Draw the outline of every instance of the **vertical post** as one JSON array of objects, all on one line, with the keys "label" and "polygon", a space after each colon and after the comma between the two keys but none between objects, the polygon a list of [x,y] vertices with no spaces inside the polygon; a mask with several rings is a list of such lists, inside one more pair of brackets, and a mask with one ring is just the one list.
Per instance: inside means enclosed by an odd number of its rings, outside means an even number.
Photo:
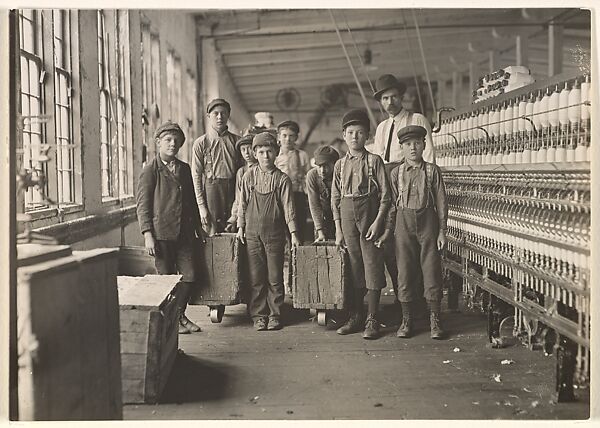
[{"label": "vertical post", "polygon": [[472,93],[475,90],[476,86],[475,65],[473,61],[468,62],[469,72],[469,99],[471,99]]},{"label": "vertical post", "polygon": [[458,103],[458,76],[458,72],[453,70],[452,75],[452,105],[457,107]]},{"label": "vertical post", "polygon": [[522,66],[529,67],[529,41],[527,35],[523,34],[520,34],[515,37],[516,51],[516,66]]},{"label": "vertical post", "polygon": [[563,58],[563,29],[562,25],[558,25],[551,21],[548,27],[548,76],[553,76],[562,72]]},{"label": "vertical post", "polygon": [[443,106],[445,102],[445,89],[446,83],[444,79],[442,78],[438,78],[437,83],[437,89],[438,101],[437,105],[439,106]]},{"label": "vertical post", "polygon": [[489,50],[488,53],[488,57],[489,73],[490,73],[494,72],[497,68],[498,64],[499,55],[498,51],[494,50]]}]

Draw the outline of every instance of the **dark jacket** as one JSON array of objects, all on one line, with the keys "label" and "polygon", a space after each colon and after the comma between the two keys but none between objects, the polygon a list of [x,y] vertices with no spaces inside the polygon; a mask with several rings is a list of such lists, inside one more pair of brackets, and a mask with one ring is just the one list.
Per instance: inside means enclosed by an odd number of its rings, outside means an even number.
[{"label": "dark jacket", "polygon": [[141,232],[152,231],[156,240],[177,240],[181,236],[191,239],[199,228],[199,213],[194,191],[190,166],[186,163],[177,159],[177,176],[173,174],[158,156],[144,167],[140,176],[136,197],[137,201],[137,216]]}]

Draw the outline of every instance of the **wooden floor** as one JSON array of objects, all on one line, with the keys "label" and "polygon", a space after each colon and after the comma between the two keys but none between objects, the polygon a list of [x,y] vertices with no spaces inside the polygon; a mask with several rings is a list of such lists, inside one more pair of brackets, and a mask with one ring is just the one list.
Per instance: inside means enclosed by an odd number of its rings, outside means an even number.
[{"label": "wooden floor", "polygon": [[[576,389],[579,401],[572,403],[556,403],[552,401],[555,359],[517,345],[501,350],[490,348],[487,344],[485,317],[480,314],[444,312],[445,327],[451,333],[447,341],[434,341],[429,338],[428,320],[418,321],[418,335],[406,341],[395,337],[398,323],[389,297],[383,297],[381,319],[387,326],[384,330],[385,336],[375,341],[365,341],[359,334],[340,336],[335,333],[336,324],[323,328],[310,319],[309,310],[292,310],[288,304],[284,313],[288,324],[281,332],[255,332],[245,312],[245,305],[227,307],[222,324],[210,324],[206,307],[194,306],[188,308],[188,316],[202,326],[204,332],[180,336],[179,348],[184,352],[179,356],[160,405],[126,405],[124,411],[124,419],[478,419],[586,419],[589,415],[589,389]],[[513,360],[513,364],[500,364],[504,360]]]}]

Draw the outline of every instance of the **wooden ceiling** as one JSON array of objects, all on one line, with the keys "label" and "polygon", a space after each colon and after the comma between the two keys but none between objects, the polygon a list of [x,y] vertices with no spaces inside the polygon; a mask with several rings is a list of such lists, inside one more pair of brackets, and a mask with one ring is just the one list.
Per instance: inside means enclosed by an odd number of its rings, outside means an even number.
[{"label": "wooden ceiling", "polygon": [[[372,94],[367,76],[373,83],[380,74],[391,73],[409,82],[414,81],[415,74],[425,81],[425,71],[421,57],[415,22],[419,27],[425,60],[431,80],[450,80],[454,70],[467,74],[469,61],[475,64],[477,77],[489,71],[489,50],[499,51],[497,68],[515,64],[515,35],[520,34],[529,40],[529,66],[535,76],[548,74],[548,22],[553,21],[563,25],[563,43],[564,71],[576,66],[572,61],[574,48],[590,51],[590,14],[586,10],[573,9],[333,9],[332,13],[351,60],[367,96]],[[276,94],[284,88],[295,88],[302,97],[296,111],[315,111],[326,87],[333,84],[345,84],[351,91],[358,92],[329,10],[242,10],[196,11],[199,37],[214,37],[216,47],[244,104],[252,111],[277,111]],[[364,68],[360,65],[368,49],[371,53],[371,63]]]}]

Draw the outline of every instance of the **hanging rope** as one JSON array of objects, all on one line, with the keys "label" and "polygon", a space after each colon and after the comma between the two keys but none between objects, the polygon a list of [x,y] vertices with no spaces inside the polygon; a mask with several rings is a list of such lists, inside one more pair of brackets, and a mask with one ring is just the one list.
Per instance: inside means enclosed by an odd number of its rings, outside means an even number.
[{"label": "hanging rope", "polygon": [[420,86],[417,77],[416,69],[412,51],[411,43],[409,39],[405,16],[403,11],[401,11],[403,22],[405,36],[408,47],[409,52],[409,56],[412,68],[419,103],[421,112],[424,114],[425,113],[424,106],[421,95],[420,90]]},{"label": "hanging rope", "polygon": [[361,84],[358,78],[342,38],[334,16],[330,8],[329,13],[337,35],[351,71],[353,76],[370,119],[376,128],[378,124],[369,106]]},{"label": "hanging rope", "polygon": [[424,52],[420,31],[416,17],[414,9],[411,9],[412,14],[418,39],[421,56],[428,85],[429,93],[431,100],[434,114],[434,118],[437,113],[437,109],[436,107],[430,80]]}]

